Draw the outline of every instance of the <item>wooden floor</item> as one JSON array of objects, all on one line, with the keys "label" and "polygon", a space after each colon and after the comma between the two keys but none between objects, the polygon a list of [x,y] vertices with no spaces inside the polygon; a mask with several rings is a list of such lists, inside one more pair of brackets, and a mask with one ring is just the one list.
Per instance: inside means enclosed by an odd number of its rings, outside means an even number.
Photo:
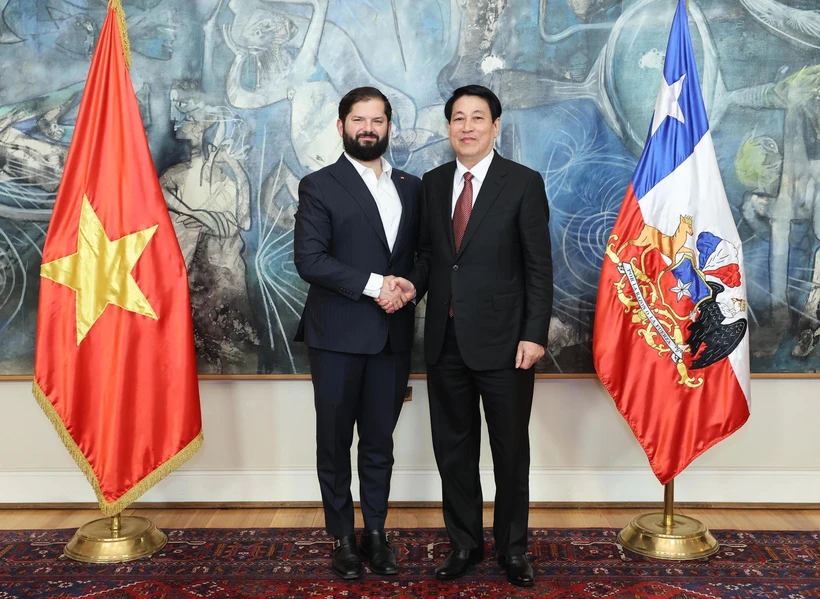
[{"label": "wooden floor", "polygon": [[[209,509],[127,509],[122,515],[136,515],[149,518],[160,528],[187,528],[324,527],[324,520],[321,508],[279,508],[247,509],[243,508]],[[820,530],[820,509],[682,509],[675,512],[695,517],[711,529],[776,530]],[[651,510],[642,509],[558,508],[533,508],[530,512],[529,525],[533,528],[581,528],[594,527],[623,528],[633,517]],[[75,528],[100,517],[100,512],[93,510],[74,510],[4,509],[0,508],[0,529],[40,529]],[[440,508],[403,508],[390,508],[386,528],[427,528],[444,527]],[[484,515],[485,526],[492,526],[492,508],[486,508]],[[356,527],[362,527],[361,515],[357,508]]]}]

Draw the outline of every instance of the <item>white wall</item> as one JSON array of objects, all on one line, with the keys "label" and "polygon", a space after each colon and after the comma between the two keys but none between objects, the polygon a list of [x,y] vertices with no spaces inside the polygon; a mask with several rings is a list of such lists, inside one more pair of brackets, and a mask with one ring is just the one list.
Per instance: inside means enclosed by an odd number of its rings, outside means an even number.
[{"label": "white wall", "polygon": [[[204,448],[187,464],[141,498],[146,502],[318,501],[320,497],[314,469],[314,415],[310,381],[202,381],[201,388],[205,436]],[[600,383],[594,379],[537,380],[530,435],[532,442],[531,501],[626,502],[662,501],[663,490],[649,469],[646,458]],[[752,381],[753,409],[751,419],[740,431],[699,458],[676,480],[676,500],[684,502],[777,502],[820,503],[820,380],[756,380]],[[0,503],[95,502],[94,495],[30,393],[30,382],[0,382]],[[440,487],[431,448],[425,380],[413,380],[414,400],[406,403],[395,436],[396,460],[391,501],[439,501]],[[485,432],[482,465],[486,501],[492,499],[492,466]]]}]

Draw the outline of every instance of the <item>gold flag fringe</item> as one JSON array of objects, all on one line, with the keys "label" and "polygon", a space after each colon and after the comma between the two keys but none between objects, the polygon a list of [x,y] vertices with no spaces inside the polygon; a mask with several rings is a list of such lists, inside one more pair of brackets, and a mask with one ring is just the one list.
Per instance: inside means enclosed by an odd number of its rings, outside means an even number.
[{"label": "gold flag fringe", "polygon": [[50,421],[72,457],[91,485],[97,497],[100,509],[104,516],[113,516],[119,514],[151,488],[193,456],[199,449],[203,443],[204,437],[201,431],[188,445],[138,482],[129,491],[113,502],[107,502],[101,491],[99,482],[90,464],[67,430],[60,416],[35,379],[33,383],[32,392],[41,408]]},{"label": "gold flag fringe", "polygon": [[124,55],[126,66],[130,73],[131,68],[131,59],[130,42],[128,36],[125,14],[122,5],[121,0],[109,0],[109,7],[115,11],[118,19],[119,29]]}]

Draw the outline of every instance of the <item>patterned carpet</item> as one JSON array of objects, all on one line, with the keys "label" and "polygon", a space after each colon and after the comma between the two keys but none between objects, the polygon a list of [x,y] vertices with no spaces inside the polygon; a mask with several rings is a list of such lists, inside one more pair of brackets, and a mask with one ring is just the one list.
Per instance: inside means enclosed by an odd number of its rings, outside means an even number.
[{"label": "patterned carpet", "polygon": [[722,547],[715,556],[693,562],[653,561],[625,551],[616,542],[617,531],[604,529],[537,529],[531,531],[530,555],[537,575],[535,586],[527,590],[508,585],[496,564],[489,530],[485,532],[490,556],[466,578],[448,584],[435,581],[434,570],[448,549],[443,529],[399,530],[388,533],[399,557],[400,575],[383,579],[367,572],[361,580],[347,583],[336,579],[329,570],[330,543],[323,531],[312,529],[181,529],[166,531],[170,543],[153,558],[115,565],[91,565],[74,562],[62,556],[63,544],[71,538],[73,530],[35,531],[0,531],[0,598],[181,599],[264,599],[310,597],[333,598],[485,598],[530,597],[572,599],[603,598],[653,598],[676,599],[724,598],[787,599],[820,598],[820,532],[770,532],[714,531]]}]

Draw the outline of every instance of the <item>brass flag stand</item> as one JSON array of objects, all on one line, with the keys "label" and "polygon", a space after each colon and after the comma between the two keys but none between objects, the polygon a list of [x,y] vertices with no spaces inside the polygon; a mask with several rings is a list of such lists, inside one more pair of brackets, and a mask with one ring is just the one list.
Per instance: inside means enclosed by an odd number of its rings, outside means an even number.
[{"label": "brass flag stand", "polygon": [[674,479],[664,487],[664,512],[643,514],[636,517],[618,534],[617,541],[624,547],[638,554],[653,558],[671,560],[693,560],[709,556],[717,552],[719,546],[716,539],[700,521],[690,517],[674,514]]},{"label": "brass flag stand", "polygon": [[118,514],[112,517],[94,520],[81,527],[64,549],[64,554],[74,560],[93,563],[114,563],[130,561],[150,556],[164,547],[168,537],[149,520],[134,516],[122,517]]}]

